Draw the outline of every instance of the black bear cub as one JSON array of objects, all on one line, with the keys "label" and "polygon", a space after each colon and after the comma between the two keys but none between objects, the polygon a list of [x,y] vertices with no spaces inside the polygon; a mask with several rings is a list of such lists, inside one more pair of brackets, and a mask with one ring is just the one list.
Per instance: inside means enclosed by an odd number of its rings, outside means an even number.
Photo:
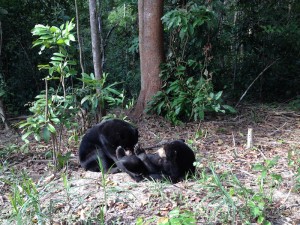
[{"label": "black bear cub", "polygon": [[123,147],[119,146],[116,151],[116,153],[119,165],[118,163],[118,165],[120,169],[124,172],[125,172],[133,179],[138,182],[148,177],[149,171],[143,161],[135,155],[126,155],[125,150]]},{"label": "black bear cub", "polygon": [[127,122],[117,119],[112,119],[108,120],[105,120],[91,128],[87,132],[83,137],[79,149],[79,160],[82,167],[86,170],[96,172],[100,172],[99,163],[100,159],[104,173],[108,172],[114,173],[118,171],[118,166],[120,170],[123,167],[117,161],[116,152],[117,146],[122,146],[123,148],[132,152],[134,148],[138,141],[138,130],[133,126]]},{"label": "black bear cub", "polygon": [[[117,154],[118,159],[123,168],[125,167],[126,170],[122,169],[123,171],[128,173],[134,180],[139,181],[144,178],[149,179],[153,179],[157,180],[168,179],[172,182],[175,183],[183,179],[188,175],[191,175],[195,173],[195,167],[193,164],[195,161],[195,155],[193,151],[185,144],[183,140],[177,140],[166,143],[162,148],[158,150],[153,154],[146,154],[144,149],[140,148],[137,144],[134,149],[135,155],[125,156],[125,154]],[[118,150],[122,149],[120,146]]]}]

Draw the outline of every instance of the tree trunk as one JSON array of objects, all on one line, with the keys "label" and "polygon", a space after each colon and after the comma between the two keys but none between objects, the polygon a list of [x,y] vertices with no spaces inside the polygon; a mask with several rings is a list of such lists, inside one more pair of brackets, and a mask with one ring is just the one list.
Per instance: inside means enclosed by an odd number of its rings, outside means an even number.
[{"label": "tree trunk", "polygon": [[[4,105],[0,95],[0,118],[1,118],[5,126],[6,131],[8,128],[9,130],[9,126],[6,120],[6,118],[4,109]],[[1,58],[2,42],[2,31],[1,20],[0,22],[0,58]],[[2,78],[0,73],[0,88],[1,88],[1,82],[3,82],[5,81],[2,81]],[[0,92],[1,95],[1,89]]]},{"label": "tree trunk", "polygon": [[163,28],[161,18],[163,15],[163,10],[164,0],[138,0],[139,26],[139,49],[140,57],[141,79],[141,89],[137,103],[134,112],[134,117],[139,117],[143,112],[145,108],[147,103],[161,88],[161,80],[159,76],[160,72],[160,65],[164,60],[163,37]]},{"label": "tree trunk", "polygon": [[4,106],[2,101],[0,97],[0,117],[2,120],[5,126],[5,130],[8,130],[9,128],[9,126],[6,120],[4,109]]},{"label": "tree trunk", "polygon": [[[101,62],[101,56],[100,41],[99,26],[97,16],[97,7],[96,0],[89,0],[89,7],[90,21],[91,31],[92,51],[93,56],[94,74],[96,79],[100,80],[101,78],[102,71]],[[102,107],[99,102],[98,108],[99,106],[97,117],[97,121],[100,121],[102,117]],[[97,93],[101,93],[101,89],[97,89]]]},{"label": "tree trunk", "polygon": [[81,38],[80,33],[79,15],[77,0],[75,0],[75,7],[76,19],[77,35],[78,44],[79,50],[79,62],[80,60],[81,73],[83,74],[85,73],[83,59],[83,54],[82,50],[83,51]]}]

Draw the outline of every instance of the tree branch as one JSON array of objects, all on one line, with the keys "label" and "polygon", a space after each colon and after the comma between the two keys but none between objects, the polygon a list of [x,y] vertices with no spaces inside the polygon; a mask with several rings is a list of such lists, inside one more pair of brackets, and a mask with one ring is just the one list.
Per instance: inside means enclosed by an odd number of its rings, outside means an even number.
[{"label": "tree branch", "polygon": [[264,72],[279,60],[280,59],[277,59],[275,60],[264,68],[262,72],[256,77],[248,87],[239,100],[235,106],[236,108],[240,103],[241,101],[244,97],[255,82],[261,75],[263,75]]}]

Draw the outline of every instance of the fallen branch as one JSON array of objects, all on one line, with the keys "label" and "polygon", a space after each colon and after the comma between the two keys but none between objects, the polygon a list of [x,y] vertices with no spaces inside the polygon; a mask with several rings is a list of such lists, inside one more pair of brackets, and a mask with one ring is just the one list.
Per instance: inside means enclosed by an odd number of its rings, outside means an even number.
[{"label": "fallen branch", "polygon": [[241,101],[244,97],[255,82],[261,75],[263,75],[264,72],[279,60],[280,59],[277,59],[265,67],[261,73],[256,77],[248,87],[239,100],[235,106],[236,107],[238,106]]}]

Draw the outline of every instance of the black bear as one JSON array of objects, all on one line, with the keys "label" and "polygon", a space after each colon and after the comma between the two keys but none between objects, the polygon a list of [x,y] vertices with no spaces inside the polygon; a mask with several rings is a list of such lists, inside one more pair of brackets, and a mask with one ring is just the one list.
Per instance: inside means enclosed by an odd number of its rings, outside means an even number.
[{"label": "black bear", "polygon": [[[104,172],[114,173],[118,171],[118,165],[116,155],[116,150],[118,146],[122,146],[124,149],[128,150],[133,151],[134,147],[138,141],[138,130],[133,126],[127,122],[117,119],[109,119],[102,122],[89,129],[83,137],[79,149],[79,160],[82,167],[87,170],[95,172],[100,172],[99,164],[99,160],[100,160]],[[119,166],[122,167],[122,164]]]},{"label": "black bear", "polygon": [[126,155],[125,150],[123,147],[119,146],[116,151],[116,155],[118,160],[118,163],[122,165],[120,167],[122,171],[127,173],[131,178],[138,182],[148,177],[149,171],[143,161],[135,155]]},{"label": "black bear", "polygon": [[[170,180],[171,182],[175,183],[185,178],[185,176],[195,174],[195,167],[193,164],[195,161],[195,155],[193,151],[184,143],[184,140],[177,140],[166,143],[162,148],[158,150],[153,154],[146,154],[144,149],[140,148],[139,145],[136,145],[134,151],[136,155],[127,156],[123,153],[124,151],[123,149],[121,154],[117,155],[120,165],[122,163],[123,171],[128,173],[134,180],[139,181],[144,178],[151,179],[160,180],[165,178]],[[121,147],[117,150],[120,151]],[[145,173],[145,167],[147,171]]]}]

